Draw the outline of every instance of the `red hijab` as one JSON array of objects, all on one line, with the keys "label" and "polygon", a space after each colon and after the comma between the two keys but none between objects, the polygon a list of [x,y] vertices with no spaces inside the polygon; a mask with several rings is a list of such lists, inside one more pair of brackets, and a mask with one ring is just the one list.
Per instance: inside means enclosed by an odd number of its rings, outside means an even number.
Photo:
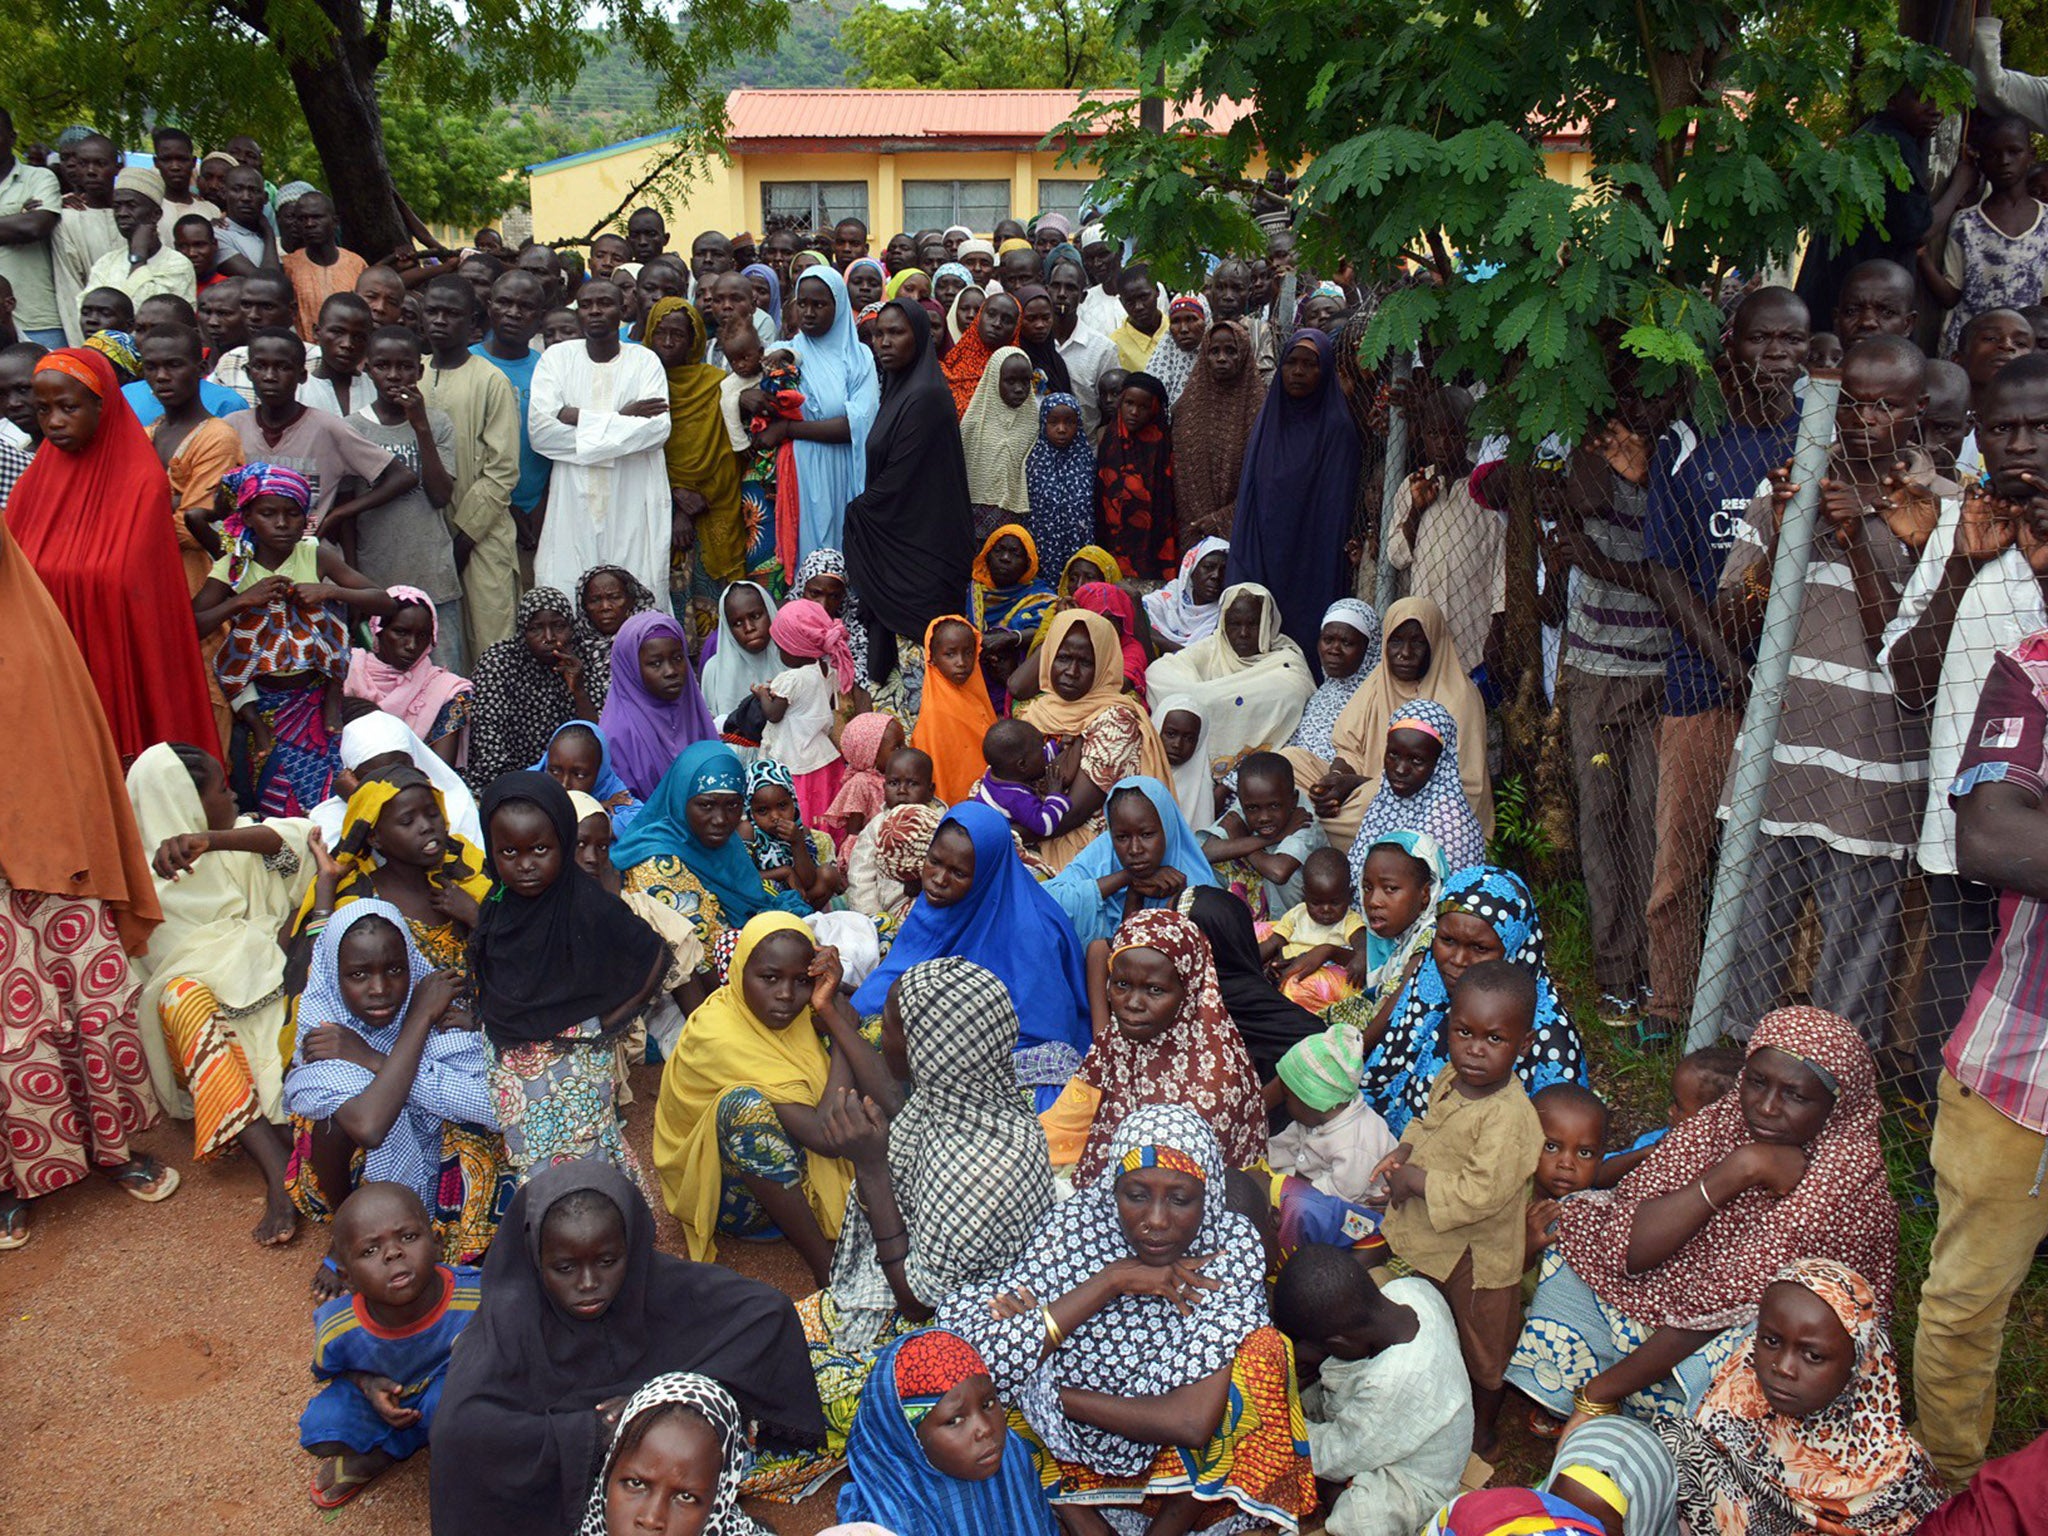
[{"label": "red hijab", "polygon": [[37,364],[36,373],[59,372],[91,388],[102,404],[98,429],[82,453],[69,453],[45,441],[13,490],[6,507],[6,523],[58,607],[82,652],[120,755],[126,760],[161,740],[190,743],[218,755],[220,739],[206,688],[199,644],[173,521],[174,512],[166,473],[103,353],[82,348],[52,352]]}]

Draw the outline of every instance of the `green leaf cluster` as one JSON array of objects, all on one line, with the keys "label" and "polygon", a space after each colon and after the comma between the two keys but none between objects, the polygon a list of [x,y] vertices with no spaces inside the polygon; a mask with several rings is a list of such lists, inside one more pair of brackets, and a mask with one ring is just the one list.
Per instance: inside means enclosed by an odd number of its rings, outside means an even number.
[{"label": "green leaf cluster", "polygon": [[868,0],[845,21],[838,46],[853,59],[847,78],[870,88],[1017,89],[1086,89],[1135,83],[1137,52],[1117,36],[1109,0],[931,0],[912,8],[893,5],[884,0]]}]

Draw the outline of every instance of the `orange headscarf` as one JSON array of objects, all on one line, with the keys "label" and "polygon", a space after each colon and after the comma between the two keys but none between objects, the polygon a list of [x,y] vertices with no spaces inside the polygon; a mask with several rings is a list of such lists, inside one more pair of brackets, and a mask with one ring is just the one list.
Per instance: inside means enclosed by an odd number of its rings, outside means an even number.
[{"label": "orange headscarf", "polygon": [[[980,670],[980,636],[969,620],[957,614],[939,616],[927,625],[923,641],[926,666],[922,702],[910,744],[931,756],[935,792],[947,805],[966,801],[987,766],[982,747],[983,736],[997,718]],[[950,622],[964,624],[975,637],[975,665],[966,684],[957,684],[942,675],[932,663],[932,636],[939,625]]]},{"label": "orange headscarf", "polygon": [[946,354],[942,367],[955,403],[956,416],[963,419],[990,359],[998,349],[1015,344],[1019,327],[1013,326],[1011,333],[992,346],[982,337],[977,313],[976,323],[970,326]]}]

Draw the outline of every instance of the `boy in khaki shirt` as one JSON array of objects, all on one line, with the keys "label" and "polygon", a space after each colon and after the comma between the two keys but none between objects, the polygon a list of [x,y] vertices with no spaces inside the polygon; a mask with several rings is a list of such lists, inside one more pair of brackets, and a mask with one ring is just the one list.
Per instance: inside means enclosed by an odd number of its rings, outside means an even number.
[{"label": "boy in khaki shirt", "polygon": [[1447,1065],[1432,1086],[1426,1112],[1407,1127],[1400,1145],[1374,1171],[1387,1179],[1389,1209],[1381,1231],[1397,1258],[1438,1285],[1451,1309],[1474,1398],[1473,1451],[1489,1460],[1498,1446],[1495,1426],[1504,1394],[1504,1369],[1519,1332],[1518,1286],[1521,1277],[1528,1184],[1541,1156],[1542,1125],[1513,1069],[1533,1030],[1538,990],[1531,972],[1502,959],[1471,966],[1455,985],[1444,1027]]}]

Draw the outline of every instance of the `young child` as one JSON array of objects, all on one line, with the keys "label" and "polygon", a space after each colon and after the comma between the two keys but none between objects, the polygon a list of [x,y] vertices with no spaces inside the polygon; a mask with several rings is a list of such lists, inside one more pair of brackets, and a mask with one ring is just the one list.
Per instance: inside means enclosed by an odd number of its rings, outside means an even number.
[{"label": "young child", "polygon": [[544,350],[565,342],[577,342],[583,339],[581,317],[574,308],[558,307],[549,310],[542,319],[540,334]]},{"label": "young child", "polygon": [[770,884],[793,890],[814,909],[823,912],[845,888],[846,876],[833,859],[833,844],[827,832],[800,824],[793,777],[787,767],[771,758],[758,758],[748,766],[746,842],[756,867]]},{"label": "young child", "polygon": [[[1113,367],[1100,372],[1096,381],[1098,425],[1094,434],[1093,445],[1099,451],[1116,418],[1122,394],[1129,376],[1127,371],[1121,367]],[[1093,488],[1091,484],[1091,520],[1093,507]]]},{"label": "young child", "polygon": [[647,1382],[626,1401],[609,1436],[609,1447],[577,1530],[598,1536],[643,1530],[688,1529],[695,1513],[709,1516],[694,1527],[708,1536],[754,1536],[763,1529],[740,1512],[741,1478],[751,1459],[746,1422],[732,1394],[711,1378],[693,1373],[669,1372]]},{"label": "young child", "polygon": [[348,635],[331,605],[341,603],[364,613],[387,617],[395,607],[390,595],[349,566],[335,549],[307,533],[313,491],[304,476],[281,466],[255,462],[224,476],[218,498],[229,546],[193,599],[195,622],[202,637],[229,625],[214,663],[222,688],[249,734],[248,752],[261,812],[271,816],[301,816],[327,798],[338,768],[342,702],[349,661]]},{"label": "young child", "polygon": [[1276,985],[1289,998],[1314,1013],[1351,995],[1348,973],[1365,920],[1353,907],[1350,874],[1343,855],[1333,848],[1323,846],[1310,853],[1303,866],[1302,899],[1268,927],[1260,939],[1260,957],[1273,971]]},{"label": "young child", "polygon": [[983,736],[982,752],[989,768],[973,786],[972,797],[1001,813],[1022,834],[1033,840],[1049,836],[1072,808],[1069,797],[1061,793],[1043,794],[1052,754],[1042,732],[1025,720],[1009,718],[996,721]]},{"label": "young child", "polygon": [[840,751],[848,771],[824,818],[826,830],[833,836],[841,855],[854,837],[887,806],[887,792],[881,766],[906,743],[902,724],[893,714],[871,710],[850,720],[840,733]]},{"label": "young child", "polygon": [[770,683],[753,685],[751,690],[761,705],[766,722],[761,745],[762,755],[782,763],[792,773],[804,822],[815,826],[828,810],[844,776],[845,765],[831,736],[835,698],[854,689],[855,674],[846,628],[815,601],[798,598],[782,605],[771,622],[771,639],[785,667]]},{"label": "young child", "polygon": [[361,513],[354,522],[354,564],[368,580],[380,586],[409,585],[425,590],[435,604],[437,633],[444,644],[458,647],[455,657],[442,663],[460,672],[463,625],[463,590],[444,513],[454,500],[455,428],[447,413],[428,406],[420,387],[422,372],[416,337],[402,326],[380,328],[367,339],[366,366],[375,395],[348,419],[357,433],[393,454],[418,476],[419,486],[384,505]]},{"label": "young child", "polygon": [[782,669],[780,658],[771,646],[771,627],[778,605],[770,591],[759,582],[741,579],[728,586],[720,601],[718,624],[701,665],[701,690],[709,712],[720,729],[720,739],[732,747],[744,765],[756,757],[766,720],[751,690],[757,684],[771,682]]},{"label": "young child", "polygon": [[1031,512],[1024,465],[1036,443],[1038,422],[1032,399],[1032,361],[1021,347],[999,347],[987,361],[959,427],[967,466],[976,542],[985,541],[999,527]]},{"label": "young child", "polygon": [[1199,834],[1203,849],[1219,878],[1250,907],[1255,919],[1271,921],[1302,902],[1304,861],[1327,842],[1316,818],[1298,796],[1292,763],[1277,753],[1259,752],[1243,758],[1237,769],[1237,806],[1201,829]]},{"label": "young child", "polygon": [[1526,1214],[1526,1269],[1532,1269],[1544,1249],[1555,1241],[1555,1229],[1562,1199],[1592,1187],[1601,1168],[1610,1122],[1609,1107],[1591,1090],[1574,1083],[1554,1083],[1540,1090],[1531,1101],[1542,1127],[1543,1144],[1533,1182],[1533,1198]]},{"label": "young child", "polygon": [[547,773],[572,794],[585,793],[600,802],[608,814],[613,833],[624,831],[643,807],[611,766],[609,748],[601,728],[591,721],[570,720],[556,731],[535,770]]},{"label": "young child", "polygon": [[312,1373],[323,1384],[300,1416],[301,1445],[319,1461],[311,1486],[312,1503],[331,1510],[349,1501],[382,1472],[428,1445],[454,1340],[475,1316],[481,1300],[480,1269],[439,1264],[433,1227],[417,1194],[403,1184],[370,1181],[343,1201],[333,1223],[333,1251],[348,1291],[326,1302],[315,1313]]},{"label": "young child", "polygon": [[1844,349],[1841,339],[1832,331],[1816,331],[1810,336],[1807,363],[1808,370],[1839,368]]},{"label": "young child", "polygon": [[1395,1149],[1395,1139],[1382,1118],[1358,1096],[1365,1054],[1361,1032],[1349,1024],[1338,1024],[1298,1042],[1283,1054],[1277,1066],[1278,1088],[1291,1123],[1270,1137],[1270,1165],[1275,1173],[1294,1173],[1306,1178],[1317,1191],[1361,1204],[1381,1193],[1372,1182],[1372,1172]]},{"label": "young child", "polygon": [[1040,573],[1063,572],[1067,562],[1093,538],[1094,447],[1083,431],[1079,401],[1071,394],[1051,391],[1040,401],[1038,438],[1024,464],[1030,510],[1029,525],[1039,549]]},{"label": "young child", "polygon": [[1433,939],[1437,899],[1449,871],[1440,846],[1426,833],[1399,830],[1370,838],[1358,881],[1358,900],[1367,926],[1363,944],[1355,944],[1347,978],[1355,991],[1353,1002],[1370,1018],[1394,999],[1426,955]]},{"label": "young child", "polygon": [[930,622],[924,638],[925,674],[922,698],[910,742],[933,760],[937,795],[950,805],[970,798],[987,765],[980,748],[984,737],[997,718],[980,669],[980,634],[964,617],[949,615]]},{"label": "young child", "polygon": [[[1980,110],[1970,115],[1966,161],[1974,161],[1988,188],[1981,202],[1953,208],[1945,225],[1938,221],[1921,247],[1917,265],[1922,279],[1937,302],[1950,310],[1943,332],[1942,356],[1955,355],[1965,323],[1989,309],[2021,309],[2041,300],[2044,270],[2048,270],[2048,225],[2043,206],[2027,189],[2027,177],[2034,164],[2031,131],[2025,120]],[[1938,265],[1928,252],[1941,247],[1945,238],[1945,251]]]},{"label": "young child", "polygon": [[1473,1438],[1472,1402],[1461,1376],[1458,1328],[1442,1296],[1425,1279],[1405,1276],[1378,1287],[1355,1256],[1339,1247],[1311,1245],[1294,1254],[1282,1269],[1271,1303],[1274,1322],[1293,1341],[1303,1375],[1318,1374],[1301,1392],[1310,1456],[1317,1480],[1341,1485],[1325,1527],[1334,1536],[1412,1536],[1460,1487]]},{"label": "young child", "polygon": [[368,404],[360,380],[374,323],[368,303],[353,292],[330,294],[321,304],[313,338],[320,354],[297,391],[299,402],[347,420]]},{"label": "young child", "polygon": [[1740,1078],[1744,1053],[1732,1047],[1704,1047],[1683,1057],[1671,1074],[1672,1100],[1667,1110],[1667,1125],[1647,1131],[1627,1148],[1603,1159],[1595,1178],[1596,1188],[1611,1189],[1644,1160],[1667,1134],[1733,1090]]},{"label": "young child", "polygon": [[1172,694],[1154,701],[1151,714],[1172,771],[1171,789],[1190,826],[1206,828],[1216,824],[1219,814],[1219,801],[1228,804],[1228,790],[1219,795],[1207,750],[1208,727],[1194,699],[1186,694]]},{"label": "young child", "polygon": [[1969,374],[1956,362],[1942,360],[1928,363],[1924,383],[1927,398],[1919,416],[1919,436],[1940,475],[1951,480],[1961,480],[1960,461],[1966,439],[1971,437],[1970,403],[1971,391]]},{"label": "young child", "polygon": [[692,744],[717,739],[720,731],[704,698],[690,660],[689,639],[681,622],[667,613],[657,610],[634,614],[619,628],[612,642],[610,685],[599,718],[611,750],[612,764],[627,787],[643,801],[652,795],[678,757]]},{"label": "young child", "polygon": [[899,807],[923,807],[931,810],[933,826],[946,807],[934,792],[932,762],[926,753],[906,745],[884,759],[884,806],[881,814],[869,821],[852,841],[846,860],[848,880],[847,901],[851,909],[878,920],[896,905],[901,894],[896,882],[884,875],[879,854],[878,839],[882,818]]},{"label": "young child", "polygon": [[777,470],[783,456],[779,449],[755,447],[748,430],[748,416],[739,402],[744,391],[761,385],[764,343],[750,322],[739,319],[721,330],[718,340],[728,374],[721,382],[721,411],[730,444],[739,460],[743,522],[748,542],[743,564],[747,576],[781,591],[792,568],[784,566],[778,545]]},{"label": "young child", "polygon": [[1505,607],[1505,522],[1473,494],[1466,425],[1473,403],[1467,391],[1451,385],[1428,392],[1417,412],[1426,467],[1409,475],[1397,492],[1386,556],[1395,568],[1410,571],[1410,594],[1432,598],[1445,616],[1460,659],[1467,668],[1477,670],[1486,654],[1489,637]]},{"label": "young child", "polygon": [[1381,1230],[1398,1258],[1436,1283],[1450,1305],[1472,1391],[1474,1418],[1472,1451],[1489,1461],[1497,1448],[1496,1422],[1505,1390],[1504,1369],[1520,1329],[1518,1287],[1524,1266],[1526,1188],[1541,1156],[1543,1128],[1513,1069],[1532,1032],[1539,993],[1532,973],[1504,959],[1471,965],[1452,992],[1444,1029],[1448,1064],[1435,1078],[1424,1114],[1409,1123],[1396,1150],[1372,1173],[1388,1180],[1388,1211]]},{"label": "young child", "polygon": [[[785,346],[766,352],[758,378],[749,387],[760,394],[764,404],[748,417],[749,434],[761,434],[772,420],[801,420],[805,401],[801,386],[800,364],[794,352]],[[773,450],[773,498],[767,505],[772,506],[777,555],[783,571],[797,570],[801,518],[794,442],[786,441]]]}]

